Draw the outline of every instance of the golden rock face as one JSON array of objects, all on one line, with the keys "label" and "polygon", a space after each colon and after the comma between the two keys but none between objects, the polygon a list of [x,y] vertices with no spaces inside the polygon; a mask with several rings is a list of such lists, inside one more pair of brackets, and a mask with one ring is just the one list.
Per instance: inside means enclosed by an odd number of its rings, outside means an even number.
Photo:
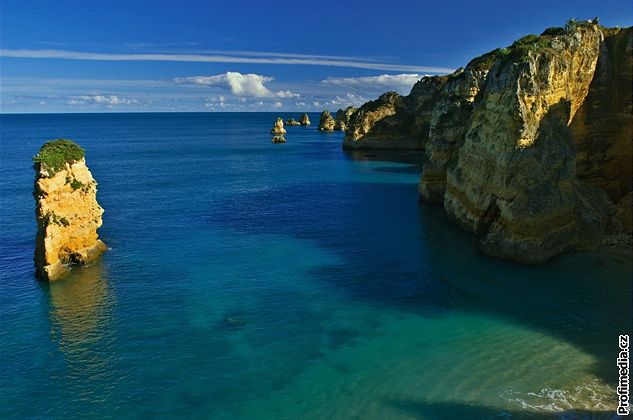
[{"label": "golden rock face", "polygon": [[540,35],[527,35],[506,48],[499,48],[474,59],[466,66],[447,76],[432,76],[422,78],[405,98],[391,92],[365,104],[351,115],[343,148],[424,148],[426,155],[419,186],[420,198],[427,202],[442,203],[450,219],[479,236],[479,249],[492,256],[532,264],[540,263],[566,250],[590,250],[605,244],[631,244],[633,224],[630,210],[633,154],[633,105],[631,100],[633,58],[633,28],[604,28],[593,21],[581,22],[570,21],[562,28],[550,28]]},{"label": "golden rock face", "polygon": [[[589,155],[586,149],[600,150],[620,162],[622,168],[627,160],[630,174],[630,138],[600,128],[614,123],[600,117],[592,119],[596,100],[588,94],[595,89],[596,71],[601,59],[606,59],[604,34],[598,25],[586,25],[573,32],[551,40],[548,48],[528,54],[525,59],[517,63],[497,62],[488,75],[485,87],[475,105],[467,123],[467,129],[453,165],[446,171],[446,189],[442,200],[449,217],[465,228],[480,235],[480,248],[489,255],[525,263],[540,263],[566,250],[589,250],[608,242],[631,241],[622,235],[623,230],[605,186],[612,185],[612,199],[617,200],[630,190],[630,185],[622,187],[607,183],[613,177],[609,168],[610,161],[599,155]],[[605,134],[597,141],[584,133],[580,125],[573,122],[588,119],[595,130]],[[585,182],[587,168],[594,169],[596,181],[591,183]]]},{"label": "golden rock face", "polygon": [[74,265],[85,264],[97,258],[107,247],[98,237],[97,230],[102,224],[102,215],[104,211],[99,205],[96,199],[96,183],[86,165],[83,159],[72,163],[66,163],[65,168],[49,177],[47,171],[36,164],[36,178],[34,192],[36,203],[36,216],[38,227],[35,253],[36,275],[45,281],[53,281],[65,275],[69,266]]}]

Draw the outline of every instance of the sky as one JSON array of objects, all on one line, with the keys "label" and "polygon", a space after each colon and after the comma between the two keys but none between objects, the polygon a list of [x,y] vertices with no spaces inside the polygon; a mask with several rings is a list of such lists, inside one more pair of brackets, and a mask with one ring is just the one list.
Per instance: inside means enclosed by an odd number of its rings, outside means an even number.
[{"label": "sky", "polygon": [[93,112],[285,111],[293,112],[331,110],[364,103],[391,89],[406,95],[415,82],[426,74],[446,74],[466,64],[471,59],[495,48],[507,46],[520,37],[532,33],[540,34],[547,27],[563,25],[569,18],[590,19],[598,16],[602,25],[624,27],[633,25],[633,12],[630,0],[496,1],[328,1],[173,1],[159,0],[57,1],[3,0],[0,4],[0,113]]}]

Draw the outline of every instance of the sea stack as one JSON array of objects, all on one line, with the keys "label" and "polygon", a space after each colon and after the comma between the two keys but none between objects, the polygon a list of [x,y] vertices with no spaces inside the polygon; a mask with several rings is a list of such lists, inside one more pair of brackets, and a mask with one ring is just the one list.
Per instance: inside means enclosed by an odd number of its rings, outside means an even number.
[{"label": "sea stack", "polygon": [[36,175],[34,189],[34,195],[36,202],[36,217],[38,227],[34,259],[36,266],[36,275],[44,281],[54,281],[64,276],[72,265],[81,265],[95,260],[107,247],[98,237],[97,230],[102,224],[102,215],[104,211],[96,200],[96,183],[86,165],[84,149],[70,140],[58,139],[44,144],[37,155],[33,158]]},{"label": "sea stack", "polygon": [[319,123],[318,128],[321,131],[334,131],[335,121],[334,119],[328,110],[324,110],[321,115]]},{"label": "sea stack", "polygon": [[300,123],[292,118],[288,118],[285,124],[289,126],[299,126],[300,124]]},{"label": "sea stack", "polygon": [[311,124],[308,116],[307,113],[303,113],[300,118],[299,121],[300,125],[305,126],[307,126]]},{"label": "sea stack", "polygon": [[287,133],[284,127],[284,123],[282,118],[278,117],[275,123],[273,128],[271,130],[271,134],[273,134],[272,142],[275,143],[285,143],[286,141],[283,135]]}]

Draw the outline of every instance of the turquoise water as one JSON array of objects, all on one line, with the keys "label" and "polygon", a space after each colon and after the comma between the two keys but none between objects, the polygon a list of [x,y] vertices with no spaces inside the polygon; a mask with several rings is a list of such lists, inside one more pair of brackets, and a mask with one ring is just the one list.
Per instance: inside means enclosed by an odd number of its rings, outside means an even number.
[{"label": "turquoise water", "polygon": [[[631,252],[611,250],[562,256],[543,266],[529,267],[487,258],[476,251],[475,238],[448,223],[441,208],[417,203],[418,156],[408,153],[343,153],[341,133],[323,134],[313,128],[289,127],[286,145],[272,145],[269,133],[276,114],[78,114],[72,115],[0,115],[2,137],[0,147],[0,418],[140,418],[403,419],[595,416],[609,418],[615,407],[617,335],[631,331]],[[70,137],[87,149],[87,162],[99,185],[98,199],[106,211],[100,235],[111,249],[94,265],[73,270],[66,279],[48,285],[34,280],[32,257],[35,235],[32,157],[47,138]]]}]

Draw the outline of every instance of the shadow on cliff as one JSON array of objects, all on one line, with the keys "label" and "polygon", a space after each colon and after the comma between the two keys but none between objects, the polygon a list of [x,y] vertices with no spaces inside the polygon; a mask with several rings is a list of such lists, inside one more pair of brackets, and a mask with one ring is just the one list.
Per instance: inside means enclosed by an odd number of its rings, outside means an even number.
[{"label": "shadow on cliff", "polygon": [[[428,316],[440,315],[447,310],[473,312],[511,320],[574,344],[595,357],[594,375],[614,385],[617,336],[631,329],[630,283],[630,259],[594,254],[562,256],[542,266],[524,266],[486,257],[476,250],[476,238],[449,223],[441,207],[418,204],[415,184],[343,183],[299,183],[250,194],[221,204],[221,210],[208,209],[208,223],[224,225],[247,234],[275,234],[310,240],[344,258],[343,264],[321,266],[311,271],[313,280],[355,299],[382,307],[387,306]],[[614,266],[617,273],[616,278],[600,278],[613,271]]]}]

